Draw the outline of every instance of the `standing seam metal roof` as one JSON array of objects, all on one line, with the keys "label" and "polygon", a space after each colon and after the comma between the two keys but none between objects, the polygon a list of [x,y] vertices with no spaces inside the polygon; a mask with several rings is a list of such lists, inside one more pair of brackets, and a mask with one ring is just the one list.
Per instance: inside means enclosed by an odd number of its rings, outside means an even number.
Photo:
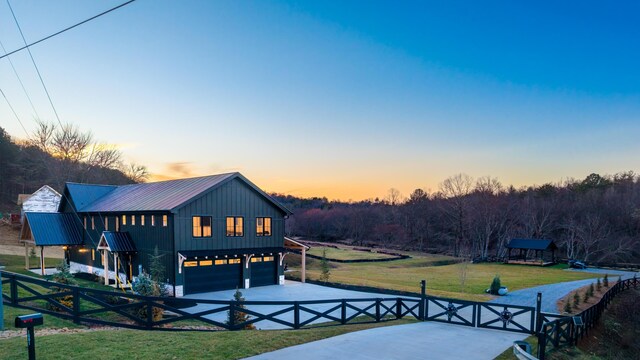
[{"label": "standing seam metal roof", "polygon": [[31,230],[32,236],[36,246],[53,246],[76,245],[81,245],[83,242],[81,230],[82,225],[77,217],[71,213],[53,213],[31,212],[25,212],[26,220],[25,226],[28,224]]},{"label": "standing seam metal roof", "polygon": [[552,250],[558,248],[552,240],[544,239],[511,239],[509,243],[507,244],[506,248],[517,249],[545,250]]},{"label": "standing seam metal roof", "polygon": [[102,236],[105,240],[111,252],[138,252],[133,241],[130,236],[129,232],[103,231]]}]

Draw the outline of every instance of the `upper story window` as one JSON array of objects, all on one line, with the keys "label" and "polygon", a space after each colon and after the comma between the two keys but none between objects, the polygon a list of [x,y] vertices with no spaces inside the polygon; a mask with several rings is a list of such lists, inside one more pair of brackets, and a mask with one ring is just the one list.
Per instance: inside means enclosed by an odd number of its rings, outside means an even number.
[{"label": "upper story window", "polygon": [[141,215],[140,218],[140,224],[141,226],[145,226],[145,215]]},{"label": "upper story window", "polygon": [[271,228],[271,218],[269,217],[259,217],[257,218],[256,219],[256,235],[259,236],[271,236],[272,233]]},{"label": "upper story window", "polygon": [[167,227],[168,225],[168,216],[166,215],[162,215],[162,225],[163,227]]},{"label": "upper story window", "polygon": [[136,219],[135,215],[131,215],[131,224],[132,226],[136,225]]},{"label": "upper story window", "polygon": [[108,217],[105,216],[104,221],[104,228],[107,232],[108,230]]},{"label": "upper story window", "polygon": [[119,231],[119,219],[116,215],[116,217],[114,217],[115,223],[115,231]]},{"label": "upper story window", "polygon": [[84,229],[86,230],[87,228],[87,218],[85,215],[83,218]]},{"label": "upper story window", "polygon": [[212,237],[212,217],[208,216],[192,216],[192,233],[193,237]]},{"label": "upper story window", "polygon": [[95,230],[95,221],[94,216],[91,216],[91,229],[94,230]]},{"label": "upper story window", "polygon": [[155,215],[152,215],[150,216],[151,220],[151,226],[155,226]]},{"label": "upper story window", "polygon": [[226,236],[231,237],[242,237],[243,235],[243,217],[227,217],[226,220]]},{"label": "upper story window", "polygon": [[126,215],[122,215],[122,223],[123,227],[125,225],[127,225],[127,217]]}]

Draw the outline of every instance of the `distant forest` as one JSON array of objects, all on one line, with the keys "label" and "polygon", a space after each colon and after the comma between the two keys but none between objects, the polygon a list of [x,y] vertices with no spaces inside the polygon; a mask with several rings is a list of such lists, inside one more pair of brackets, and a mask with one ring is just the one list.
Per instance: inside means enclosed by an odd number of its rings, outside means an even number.
[{"label": "distant forest", "polygon": [[490,177],[475,179],[463,174],[450,177],[440,184],[438,191],[431,193],[418,188],[406,197],[392,188],[385,198],[348,203],[318,198],[303,199],[291,196],[275,195],[278,199],[295,213],[287,222],[288,235],[326,241],[340,241],[347,240],[356,245],[372,245],[390,248],[447,253],[472,259],[484,260],[501,259],[505,254],[504,244],[511,238],[544,238],[554,240],[560,248],[558,255],[565,258],[585,260],[592,263],[640,262],[640,177],[631,171],[608,175],[591,174],[582,180],[568,180],[561,183],[524,188],[504,187],[497,179]]},{"label": "distant forest", "polygon": [[140,165],[123,163],[121,152],[115,147],[97,142],[90,132],[81,130],[76,126],[69,123],[58,127],[53,124],[40,122],[36,130],[28,139],[19,141],[11,138],[4,129],[0,127],[0,212],[13,212],[19,209],[16,203],[18,194],[34,192],[46,183],[61,193],[65,182],[81,182],[109,184],[126,184],[144,181],[148,175],[146,168]]}]

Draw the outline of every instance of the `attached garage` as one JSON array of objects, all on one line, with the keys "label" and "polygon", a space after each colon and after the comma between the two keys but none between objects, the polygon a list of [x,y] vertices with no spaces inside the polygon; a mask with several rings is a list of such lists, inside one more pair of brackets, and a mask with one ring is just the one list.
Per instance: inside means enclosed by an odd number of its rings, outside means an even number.
[{"label": "attached garage", "polygon": [[251,287],[264,286],[278,284],[277,274],[278,276],[278,264],[275,256],[269,255],[271,256],[255,256],[251,258]]},{"label": "attached garage", "polygon": [[233,259],[189,260],[185,261],[183,265],[184,273],[184,293],[189,294],[242,288],[242,262],[240,258]]}]

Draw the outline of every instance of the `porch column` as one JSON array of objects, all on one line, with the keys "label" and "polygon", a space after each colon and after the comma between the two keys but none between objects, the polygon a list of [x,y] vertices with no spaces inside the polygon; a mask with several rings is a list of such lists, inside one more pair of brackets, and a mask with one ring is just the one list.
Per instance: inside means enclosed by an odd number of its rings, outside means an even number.
[{"label": "porch column", "polygon": [[118,265],[117,253],[114,252],[113,254],[114,264],[114,277],[116,289],[119,285],[119,282]]},{"label": "porch column", "polygon": [[44,246],[41,246],[41,257],[40,262],[41,268],[41,272],[44,277],[45,274],[45,268],[44,251]]},{"label": "porch column", "polygon": [[306,282],[306,249],[304,246],[302,249],[301,268],[301,282],[304,283]]},{"label": "porch column", "polygon": [[108,257],[107,252],[106,250],[102,250],[104,271],[104,285],[109,285],[108,268]]},{"label": "porch column", "polygon": [[24,241],[25,251],[25,269],[28,270],[29,270],[29,247],[27,243],[25,242]]}]

